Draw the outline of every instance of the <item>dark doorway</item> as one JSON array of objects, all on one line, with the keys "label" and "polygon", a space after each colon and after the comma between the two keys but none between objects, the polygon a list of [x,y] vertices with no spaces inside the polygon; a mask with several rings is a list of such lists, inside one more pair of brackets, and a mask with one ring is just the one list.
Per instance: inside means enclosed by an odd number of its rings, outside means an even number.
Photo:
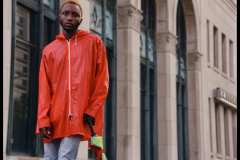
[{"label": "dark doorway", "polygon": [[187,78],[186,57],[186,29],[185,24],[184,13],[182,4],[181,0],[180,0],[178,4],[177,13],[177,65],[176,87],[177,99],[177,124],[178,154],[178,160],[188,160],[188,143],[187,139],[188,135],[188,129],[187,131],[188,126],[187,121],[188,123],[187,116],[188,109],[187,104]]}]

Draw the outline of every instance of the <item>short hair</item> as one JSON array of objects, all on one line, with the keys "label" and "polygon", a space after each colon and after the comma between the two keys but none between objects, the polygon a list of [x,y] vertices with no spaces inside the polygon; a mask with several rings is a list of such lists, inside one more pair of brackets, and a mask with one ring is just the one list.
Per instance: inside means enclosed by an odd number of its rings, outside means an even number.
[{"label": "short hair", "polygon": [[67,3],[72,3],[78,5],[80,9],[81,13],[81,18],[83,16],[83,12],[82,8],[80,4],[80,0],[62,0],[60,4],[59,12],[60,10],[61,12],[62,7]]}]

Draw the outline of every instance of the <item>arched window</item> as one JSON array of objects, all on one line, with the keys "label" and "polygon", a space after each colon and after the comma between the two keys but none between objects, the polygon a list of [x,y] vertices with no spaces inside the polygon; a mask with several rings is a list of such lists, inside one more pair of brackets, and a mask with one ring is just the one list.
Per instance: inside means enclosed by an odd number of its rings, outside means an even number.
[{"label": "arched window", "polygon": [[177,99],[177,128],[178,148],[178,160],[188,160],[187,151],[188,146],[187,142],[187,138],[188,134],[187,129],[188,125],[187,124],[187,94],[187,81],[186,60],[186,30],[185,25],[184,14],[181,0],[180,0],[178,4],[177,13],[177,64],[176,87]]},{"label": "arched window", "polygon": [[143,19],[141,23],[140,46],[141,60],[140,69],[141,75],[140,79],[141,99],[141,160],[150,160],[154,158],[154,136],[154,131],[155,133],[154,126],[154,121],[155,97],[154,99],[155,93],[155,57],[155,4],[154,0],[142,0],[141,3],[143,14]]},{"label": "arched window", "polygon": [[13,7],[12,40],[11,78],[10,85],[10,98],[8,131],[7,144],[7,154],[21,154],[37,156],[41,156],[43,152],[43,146],[39,139],[35,134],[37,109],[38,79],[38,71],[41,54],[41,51],[44,45],[52,40],[58,31],[57,12],[58,0],[54,1],[46,0],[28,0],[27,2],[23,0],[12,0]]},{"label": "arched window", "polygon": [[[116,47],[115,43],[116,37],[116,0],[89,0],[90,4],[90,30],[94,33],[100,35],[103,40],[105,44],[107,49],[107,53],[108,61],[110,83],[109,84],[109,91],[106,103],[105,112],[105,128],[104,132],[105,148],[107,158],[112,160],[116,159]],[[94,157],[89,150],[89,158]]]}]

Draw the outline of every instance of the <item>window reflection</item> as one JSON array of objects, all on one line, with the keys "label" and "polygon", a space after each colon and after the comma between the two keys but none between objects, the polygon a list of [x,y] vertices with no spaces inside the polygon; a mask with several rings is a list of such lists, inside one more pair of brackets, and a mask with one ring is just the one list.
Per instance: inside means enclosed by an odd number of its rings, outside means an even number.
[{"label": "window reflection", "polygon": [[13,103],[14,107],[13,116],[13,135],[11,141],[13,144],[13,150],[17,152],[23,152],[27,146],[28,141],[27,132],[29,129],[28,123],[27,121],[28,115],[27,111],[29,107],[29,99],[30,71],[31,49],[32,45],[29,43],[30,39],[30,12],[26,9],[18,5],[17,7],[16,22],[16,44],[14,60],[13,93]]},{"label": "window reflection", "polygon": [[55,9],[55,0],[43,0],[44,5],[45,5],[51,9]]},{"label": "window reflection", "polygon": [[90,29],[100,34],[102,33],[102,20],[103,18],[102,13],[102,9],[101,2],[98,0],[91,0],[89,1],[90,3]]}]

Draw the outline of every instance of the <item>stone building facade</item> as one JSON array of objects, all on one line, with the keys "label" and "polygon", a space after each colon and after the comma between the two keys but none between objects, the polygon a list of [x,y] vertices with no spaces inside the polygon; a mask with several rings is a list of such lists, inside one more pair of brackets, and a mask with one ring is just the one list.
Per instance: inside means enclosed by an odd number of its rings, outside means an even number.
[{"label": "stone building facade", "polygon": [[[105,146],[107,155],[110,160],[227,160],[236,160],[237,116],[237,111],[236,97],[237,93],[236,64],[237,55],[236,6],[236,0],[82,0],[84,19],[81,28],[88,30],[101,36],[107,46],[110,75],[110,92],[106,104],[105,120],[106,124],[105,133]],[[59,29],[57,22],[57,15],[58,1],[44,0],[3,0],[3,36],[4,41],[3,46],[3,71],[4,75],[3,84],[3,151],[4,159],[15,160],[26,159],[42,159],[42,145],[33,133],[34,129],[37,97],[37,74],[41,51],[45,44],[52,40]],[[88,160],[87,142],[82,142],[79,149],[79,159]]]}]

